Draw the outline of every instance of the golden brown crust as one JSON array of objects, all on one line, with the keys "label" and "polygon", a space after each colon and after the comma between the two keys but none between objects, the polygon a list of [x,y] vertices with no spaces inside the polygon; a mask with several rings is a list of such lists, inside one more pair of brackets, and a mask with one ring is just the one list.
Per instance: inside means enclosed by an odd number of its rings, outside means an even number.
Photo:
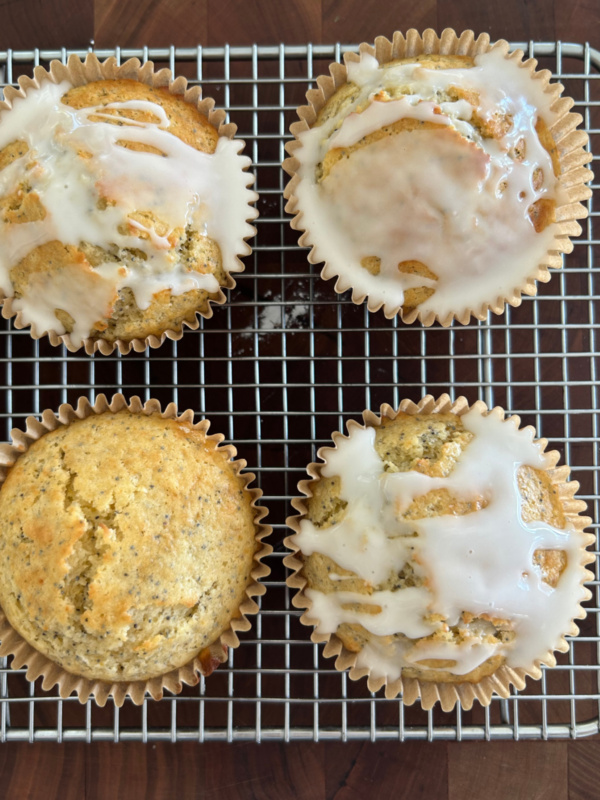
[{"label": "golden brown crust", "polygon": [[542,231],[556,220],[555,213],[556,204],[553,199],[545,198],[540,198],[529,207],[529,216],[534,228],[538,233]]},{"label": "golden brown crust", "polygon": [[356,100],[361,90],[354,84],[348,82],[342,85],[329,99],[319,112],[313,127],[319,126],[328,120],[334,117],[344,108],[352,104]]},{"label": "golden brown crust", "polygon": [[560,155],[555,141],[550,130],[542,117],[538,117],[535,128],[537,134],[540,142],[551,158],[555,177],[559,177],[561,174],[561,170]]},{"label": "golden brown crust", "polygon": [[[86,290],[91,293],[102,284],[102,279],[91,267],[90,263],[83,252],[78,248],[55,240],[39,246],[30,251],[10,272],[10,277],[13,284],[15,297],[20,298],[29,295],[34,291],[43,291],[48,282],[48,275],[52,274],[53,280],[65,286],[74,281],[81,287],[83,294]],[[73,322],[67,313],[57,308],[55,313],[58,320],[72,329]],[[112,307],[110,300],[106,310],[107,314],[111,313]],[[105,324],[104,320],[98,320],[97,325],[101,326]],[[112,302],[117,300],[116,292],[112,298]]]},{"label": "golden brown crust", "polygon": [[0,602],[12,626],[34,647],[68,671],[88,678],[111,681],[145,680],[187,663],[221,635],[244,602],[257,548],[255,514],[251,496],[230,460],[229,451],[216,449],[215,442],[185,422],[123,411],[79,420],[44,435],[12,466],[0,491]]},{"label": "golden brown crust", "polygon": [[401,64],[418,63],[425,68],[430,69],[445,69],[470,68],[474,66],[474,60],[471,56],[456,54],[446,54],[424,53],[409,58],[399,59],[395,59],[385,64],[384,67],[391,67]]},{"label": "golden brown crust", "polygon": [[[172,94],[165,88],[152,87],[137,81],[125,79],[117,80],[101,80],[71,88],[62,98],[63,103],[77,109],[95,107],[132,100],[142,100],[157,104],[163,108],[169,119],[169,132],[193,148],[208,153],[214,152],[218,141],[217,131],[193,105],[185,102],[181,96]],[[127,109],[125,113],[117,109],[104,112],[115,115],[115,124],[119,124],[119,117],[126,115],[130,119],[135,119],[143,122],[156,121],[149,112]]]},{"label": "golden brown crust", "polygon": [[46,211],[41,202],[39,195],[24,183],[23,185],[11,193],[0,198],[0,216],[5,223],[19,224],[43,220],[46,216]]},{"label": "golden brown crust", "polygon": [[18,139],[4,147],[0,152],[0,171],[9,165],[14,161],[23,156],[27,153],[29,149],[27,143]]}]

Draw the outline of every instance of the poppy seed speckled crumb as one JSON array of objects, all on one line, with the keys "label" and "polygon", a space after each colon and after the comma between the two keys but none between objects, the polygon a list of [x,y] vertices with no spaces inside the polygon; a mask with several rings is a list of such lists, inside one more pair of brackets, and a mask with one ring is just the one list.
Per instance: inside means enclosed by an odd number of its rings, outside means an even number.
[{"label": "poppy seed speckled crumb", "polygon": [[251,579],[257,532],[252,497],[225,450],[219,450],[205,434],[182,421],[123,411],[80,419],[40,437],[12,466],[0,491],[0,603],[11,625],[37,650],[69,672],[94,680],[115,681],[146,680],[183,666],[220,637],[238,613]]}]

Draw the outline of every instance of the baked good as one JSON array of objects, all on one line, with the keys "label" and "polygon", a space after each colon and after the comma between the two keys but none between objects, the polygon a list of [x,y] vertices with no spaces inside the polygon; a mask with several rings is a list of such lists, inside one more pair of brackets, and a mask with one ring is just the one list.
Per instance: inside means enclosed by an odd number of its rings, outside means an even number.
[{"label": "baked good", "polygon": [[267,529],[258,523],[265,510],[256,507],[257,491],[246,489],[251,476],[239,474],[244,462],[232,461],[233,448],[216,446],[223,437],[207,436],[207,422],[194,425],[191,412],[182,417],[161,414],[155,402],[143,410],[139,401],[131,411],[119,397],[110,409],[94,411],[88,406],[86,416],[45,432],[13,463],[0,489],[0,605],[13,630],[38,652],[66,672],[93,682],[142,684],[192,664],[197,671],[211,672],[210,661],[224,661],[227,645],[237,645],[236,631],[250,627],[245,614],[257,611],[251,596],[261,592],[255,578],[268,571],[258,561],[266,551],[259,541]]},{"label": "baked good", "polygon": [[351,678],[368,674],[370,689],[385,684],[388,697],[403,691],[407,703],[421,695],[428,707],[438,698],[446,709],[458,701],[468,708],[474,696],[489,703],[492,691],[508,694],[511,681],[522,689],[525,673],[539,677],[539,664],[554,664],[553,650],[567,650],[564,636],[578,631],[572,620],[586,615],[579,604],[591,596],[582,583],[591,577],[584,566],[593,559],[584,549],[594,539],[582,532],[589,519],[577,515],[586,505],[572,499],[578,484],[565,483],[569,468],[554,469],[559,454],[544,452],[545,442],[533,442],[533,428],[518,429],[518,417],[504,421],[500,408],[489,413],[482,402],[469,408],[463,397],[453,406],[445,395],[437,403],[429,396],[417,406],[405,401],[398,412],[383,406],[381,418],[366,412],[365,427],[350,423],[347,438],[334,433],[335,447],[319,451],[324,464],[309,466],[312,479],[299,485],[307,497],[295,505],[302,514],[287,521],[296,532],[286,541],[296,554],[287,562],[294,570],[290,585],[301,590],[295,604],[307,609],[302,620],[315,626],[315,641],[329,641],[327,653],[338,655],[338,667],[352,666]]},{"label": "baked good", "polygon": [[322,278],[337,277],[336,292],[351,289],[355,304],[367,298],[369,310],[383,309],[386,316],[449,325],[454,318],[466,324],[472,316],[483,319],[490,308],[500,314],[506,302],[519,306],[522,294],[535,294],[535,280],[549,280],[548,267],[561,267],[560,253],[573,249],[569,237],[582,231],[575,219],[587,215],[579,202],[592,194],[585,184],[593,175],[581,165],[592,159],[583,149],[587,135],[572,130],[583,118],[567,113],[574,101],[559,97],[563,87],[549,83],[550,72],[534,72],[535,60],[523,62],[521,50],[508,55],[508,43],[501,41],[492,46],[484,34],[476,40],[470,30],[458,38],[453,31],[416,33],[410,30],[406,39],[397,32],[392,43],[380,36],[373,47],[361,44],[360,55],[347,54],[344,67],[336,63],[307,95],[309,105],[297,109],[301,121],[291,125],[295,140],[287,145],[290,157],[283,165],[292,178],[286,189],[287,210],[295,215],[292,226],[305,232],[299,243],[313,246],[309,258],[312,263],[325,262]]},{"label": "baked good", "polygon": [[197,314],[211,316],[211,303],[224,302],[223,289],[235,286],[232,274],[244,268],[238,256],[250,252],[245,240],[255,232],[248,220],[257,215],[251,204],[258,196],[248,188],[254,178],[246,171],[251,161],[239,155],[244,143],[234,139],[235,125],[223,125],[224,111],[214,111],[212,99],[200,100],[199,86],[187,90],[184,78],[173,82],[167,69],[156,73],[134,59],[119,67],[113,58],[102,64],[92,55],[83,64],[74,56],[66,67],[54,61],[49,74],[38,68],[35,81],[22,81],[20,92],[9,91],[0,119],[0,289],[9,300],[7,314],[18,314],[18,325],[30,325],[35,337],[52,332],[51,341],[108,353],[118,345],[124,353],[133,345],[139,350],[161,342],[167,333],[178,338],[184,323],[197,328]]}]

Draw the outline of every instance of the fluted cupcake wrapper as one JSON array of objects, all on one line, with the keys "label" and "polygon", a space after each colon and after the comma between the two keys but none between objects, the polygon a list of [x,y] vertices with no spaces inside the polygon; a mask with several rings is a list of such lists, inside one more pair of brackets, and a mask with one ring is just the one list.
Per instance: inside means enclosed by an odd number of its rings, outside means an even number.
[{"label": "fluted cupcake wrapper", "polygon": [[61,697],[65,698],[75,693],[83,704],[91,697],[102,707],[111,696],[117,706],[121,706],[128,695],[137,706],[149,695],[155,700],[161,699],[165,689],[175,694],[181,692],[183,684],[196,685],[201,676],[208,676],[228,658],[228,649],[239,647],[238,632],[246,631],[252,626],[249,617],[256,614],[259,608],[254,598],[265,594],[265,587],[261,580],[270,574],[270,569],[262,560],[272,552],[272,547],[264,541],[273,529],[262,521],[268,513],[266,508],[257,504],[263,493],[258,487],[248,487],[255,479],[254,473],[241,473],[246,466],[246,460],[236,459],[237,453],[234,445],[221,445],[224,438],[222,434],[208,434],[210,423],[206,418],[194,424],[194,412],[189,409],[179,414],[175,403],[169,403],[163,412],[159,401],[152,399],[144,403],[136,395],[128,401],[122,394],[115,394],[110,401],[101,393],[93,405],[84,397],[79,398],[76,408],[68,404],[61,405],[57,413],[46,409],[41,415],[41,420],[34,417],[27,417],[25,432],[17,428],[12,431],[12,444],[0,444],[0,487],[10,468],[29,447],[48,432],[94,415],[115,414],[126,410],[133,414],[160,414],[163,418],[182,421],[192,429],[204,433],[206,442],[226,453],[236,475],[244,481],[244,489],[252,498],[251,505],[255,513],[256,551],[245,598],[229,626],[217,640],[204,649],[191,661],[179,668],[147,680],[116,682],[88,679],[68,672],[30,645],[12,626],[0,607],[0,656],[12,656],[11,668],[17,669],[27,666],[27,677],[30,682],[42,677],[42,688],[47,691],[57,686]]},{"label": "fluted cupcake wrapper", "polygon": [[[479,307],[466,307],[441,316],[431,310],[422,312],[418,306],[406,312],[401,306],[384,308],[385,317],[392,318],[398,315],[406,324],[417,320],[427,327],[436,322],[448,327],[454,320],[467,325],[472,318],[484,320],[490,310],[496,314],[503,313],[506,304],[519,307],[523,296],[537,294],[536,282],[550,281],[550,270],[562,267],[562,254],[572,252],[573,246],[570,237],[580,236],[581,228],[577,220],[587,217],[587,208],[581,204],[591,196],[591,191],[586,184],[592,180],[594,174],[584,166],[593,159],[585,149],[588,139],[587,133],[576,128],[584,120],[580,114],[569,112],[575,102],[570,98],[562,97],[563,85],[550,82],[551,74],[548,70],[536,71],[537,61],[532,58],[525,60],[523,50],[510,51],[509,43],[503,39],[491,44],[489,35],[483,34],[476,38],[472,30],[457,35],[453,29],[446,29],[439,35],[430,28],[421,34],[414,28],[405,33],[395,32],[391,41],[384,36],[376,38],[374,46],[363,42],[358,51],[374,56],[382,65],[393,60],[428,54],[475,56],[496,49],[531,75],[531,79],[540,82],[551,100],[551,110],[558,116],[550,131],[558,149],[561,167],[559,182],[566,202],[556,206],[554,243],[540,264],[532,264],[530,273],[506,296],[491,297]],[[321,75],[316,80],[317,87],[306,93],[308,104],[297,109],[299,120],[289,127],[294,139],[285,146],[289,156],[282,165],[291,178],[283,194],[287,200],[286,211],[294,216],[291,222],[292,228],[303,232],[299,239],[299,245],[312,247],[307,260],[312,264],[324,263],[320,276],[326,280],[336,278],[335,291],[341,293],[351,289],[353,303],[360,304],[366,300],[369,311],[374,312],[384,307],[384,302],[374,300],[354,288],[339,266],[325,260],[299,207],[296,192],[300,179],[298,172],[300,164],[294,153],[301,146],[298,136],[313,126],[321,110],[340,87],[347,83],[347,63],[360,61],[360,56],[354,53],[345,53],[344,64],[334,63],[329,66],[330,75]]]},{"label": "fluted cupcake wrapper", "polygon": [[[143,64],[135,57],[120,65],[115,57],[111,57],[102,62],[93,53],[89,53],[84,61],[75,55],[70,56],[66,65],[57,60],[51,62],[49,71],[40,66],[34,68],[34,77],[22,76],[18,79],[19,89],[7,85],[4,91],[5,102],[0,101],[0,114],[10,109],[15,98],[26,96],[28,91],[37,89],[47,81],[57,84],[68,80],[74,87],[100,80],[134,80],[155,88],[167,88],[171,94],[180,96],[199,111],[217,131],[219,137],[233,139],[238,128],[233,122],[226,122],[226,111],[215,108],[215,101],[209,97],[203,98],[201,86],[196,85],[189,88],[187,79],[182,76],[174,78],[172,72],[166,68],[155,71],[153,62],[148,61]],[[69,351],[75,352],[83,348],[90,355],[97,352],[107,356],[117,350],[123,355],[132,351],[143,352],[146,348],[158,348],[166,339],[180,340],[185,328],[199,329],[199,316],[209,319],[213,316],[212,304],[221,305],[226,299],[223,289],[232,290],[236,284],[232,271],[228,271],[226,284],[210,297],[201,308],[197,308],[179,325],[164,331],[160,336],[152,335],[142,338],[108,340],[97,338],[84,338],[80,344],[73,342],[69,333],[60,334],[53,330],[39,331],[34,324],[29,327],[32,338],[37,339],[47,336],[53,346],[64,344]],[[0,302],[3,301],[2,314],[6,319],[14,318],[14,324],[17,329],[28,327],[21,313],[13,308],[13,297],[4,297],[0,291]],[[249,204],[246,222],[250,222],[258,216],[257,208]],[[234,272],[242,272],[245,267],[237,255]],[[239,254],[243,256],[251,254],[251,246],[245,242],[245,251]],[[248,170],[252,162],[248,158],[244,169]],[[258,199],[258,194],[253,192],[253,203]],[[244,239],[250,238],[257,232],[253,227],[253,233]],[[253,177],[249,185],[255,182]]]},{"label": "fluted cupcake wrapper", "polygon": [[[292,599],[292,605],[305,610],[299,622],[315,629],[311,635],[312,642],[324,643],[323,656],[335,658],[335,668],[340,671],[349,670],[349,677],[354,680],[366,677],[369,691],[377,691],[384,687],[386,698],[394,698],[401,694],[403,703],[410,706],[419,699],[424,710],[431,709],[438,701],[444,711],[451,711],[457,704],[468,711],[476,699],[484,706],[489,705],[494,694],[504,697],[510,696],[511,684],[519,690],[524,688],[527,675],[538,680],[541,676],[541,665],[556,666],[555,651],[566,652],[570,647],[564,636],[575,636],[580,631],[574,621],[547,653],[527,667],[515,669],[503,664],[493,673],[477,682],[444,683],[403,676],[389,683],[385,677],[373,677],[368,668],[356,667],[357,653],[347,649],[336,633],[316,633],[320,620],[311,615],[312,603],[304,591],[308,583],[302,573],[303,567],[302,553],[291,535],[283,542],[291,552],[283,561],[290,571],[287,580],[288,586],[296,592]],[[382,404],[379,415],[367,409],[363,413],[363,426],[354,420],[348,423],[348,433],[354,428],[379,427],[384,418],[394,420],[400,412],[411,415],[422,414],[455,414],[459,417],[472,409],[483,415],[491,414],[518,429],[521,420],[516,414],[505,419],[505,412],[499,406],[489,410],[485,403],[478,401],[471,406],[465,397],[460,397],[454,402],[446,393],[437,399],[428,394],[417,403],[404,399],[396,410],[387,404]],[[536,439],[549,464],[546,473],[557,490],[567,521],[578,531],[582,532],[591,522],[591,518],[580,515],[586,510],[586,503],[574,497],[580,485],[575,481],[569,481],[570,468],[565,465],[557,467],[560,455],[557,451],[545,451],[547,439]],[[340,431],[332,434],[333,447],[321,447],[317,453],[322,463],[311,462],[307,467],[309,478],[298,483],[298,490],[303,496],[292,499],[292,505],[298,513],[285,521],[295,534],[300,532],[300,524],[308,513],[307,499],[313,497],[313,487],[321,478],[322,470],[328,461],[328,455],[337,449],[337,442],[344,437]],[[581,603],[590,598],[591,594],[584,584],[595,577],[585,566],[595,561],[593,555],[582,547],[580,564],[582,593]],[[595,536],[583,533],[585,548],[595,543]],[[575,619],[583,619],[586,615],[585,609],[579,603]]]}]

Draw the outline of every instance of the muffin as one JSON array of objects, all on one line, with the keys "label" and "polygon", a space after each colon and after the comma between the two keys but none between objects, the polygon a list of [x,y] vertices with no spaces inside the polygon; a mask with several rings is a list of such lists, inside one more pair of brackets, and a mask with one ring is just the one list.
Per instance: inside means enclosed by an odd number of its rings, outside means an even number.
[{"label": "muffin", "polygon": [[317,88],[306,93],[309,104],[298,109],[300,120],[290,127],[295,139],[286,146],[290,157],[282,165],[292,178],[286,187],[287,211],[295,215],[291,226],[304,232],[299,244],[311,245],[310,263],[325,262],[322,278],[337,277],[336,292],[351,289],[354,303],[367,301],[370,312],[382,308],[388,318],[399,314],[404,321],[448,325],[455,319],[466,324],[472,316],[484,320],[489,309],[500,314],[506,302],[519,306],[522,294],[536,294],[535,280],[548,281],[548,267],[561,267],[561,254],[573,250],[569,237],[582,231],[576,219],[587,215],[580,202],[592,194],[585,184],[593,175],[582,166],[592,158],[584,149],[587,134],[574,130],[582,116],[568,113],[574,101],[560,97],[562,86],[549,83],[549,71],[535,72],[536,60],[522,61],[522,50],[508,54],[509,44],[502,40],[491,46],[487,34],[475,40],[471,30],[458,37],[449,29],[439,37],[430,29],[421,36],[415,31],[394,35],[393,42],[378,37],[374,48],[363,43],[359,54],[345,54],[345,66],[332,64],[329,77],[320,76]]},{"label": "muffin", "polygon": [[88,353],[137,350],[159,345],[165,337],[180,338],[184,324],[197,329],[199,316],[211,317],[211,303],[224,303],[223,289],[234,287],[233,273],[244,269],[238,256],[251,252],[245,240],[255,232],[248,220],[256,217],[248,158],[239,155],[244,143],[233,138],[236,126],[223,123],[225,112],[213,110],[214,100],[202,99],[199,86],[188,89],[184,78],[172,79],[169,70],[153,71],[153,65],[132,59],[119,67],[113,57],[102,64],[91,54],[83,63],[73,55],[66,66],[54,61],[49,73],[37,66],[34,79],[20,79],[20,91],[6,88],[6,101],[0,107],[0,289],[5,299],[4,316],[17,316],[16,327],[30,326],[34,338],[48,334],[53,344],[65,343],[73,351],[84,345]]},{"label": "muffin", "polygon": [[173,405],[162,414],[155,400],[144,405],[135,397],[129,407],[122,396],[115,396],[111,405],[101,396],[94,408],[84,401],[75,412],[63,406],[58,418],[46,411],[42,424],[33,422],[33,436],[18,435],[6,456],[10,464],[0,489],[0,589],[2,653],[18,654],[12,665],[27,663],[50,684],[58,682],[66,695],[76,688],[83,703],[92,693],[103,702],[110,692],[119,704],[127,693],[140,703],[147,689],[157,698],[164,687],[180,691],[182,680],[191,684],[226,659],[227,647],[239,645],[236,631],[249,629],[247,617],[258,609],[251,596],[264,592],[257,579],[270,571],[259,560],[271,549],[260,542],[269,530],[259,522],[266,512],[255,504],[261,491],[246,488],[254,476],[239,474],[246,462],[234,460],[235,448],[217,446],[223,436],[207,436],[208,421],[194,424],[192,411],[177,417]]},{"label": "muffin", "polygon": [[494,692],[507,697],[511,683],[523,689],[526,675],[540,677],[540,664],[555,665],[553,651],[569,649],[564,637],[579,632],[573,620],[586,616],[580,604],[591,596],[583,583],[593,577],[584,567],[594,559],[585,549],[594,539],[582,530],[591,520],[580,515],[586,504],[573,498],[579,484],[567,481],[568,467],[556,468],[558,452],[544,452],[546,441],[535,441],[533,428],[519,429],[519,417],[505,419],[502,411],[479,402],[470,408],[462,397],[453,406],[446,394],[437,401],[428,396],[417,405],[405,400],[397,411],[382,405],[381,417],[365,411],[363,426],[350,422],[347,435],[333,434],[335,446],[318,451],[324,464],[308,466],[311,479],[298,485],[305,496],[293,504],[300,514],[287,520],[295,533],[285,541],[294,553],[285,560],[293,572],[287,583],[298,591],[293,604],[306,609],[301,622],[314,626],[313,641],[326,642],[325,655],[337,655],[336,668],[350,668],[351,679],[367,675],[369,688],[374,691],[385,685],[388,698],[402,693],[405,704],[420,699],[426,709],[439,700],[446,711],[458,703],[469,709],[475,697],[488,705]]}]

